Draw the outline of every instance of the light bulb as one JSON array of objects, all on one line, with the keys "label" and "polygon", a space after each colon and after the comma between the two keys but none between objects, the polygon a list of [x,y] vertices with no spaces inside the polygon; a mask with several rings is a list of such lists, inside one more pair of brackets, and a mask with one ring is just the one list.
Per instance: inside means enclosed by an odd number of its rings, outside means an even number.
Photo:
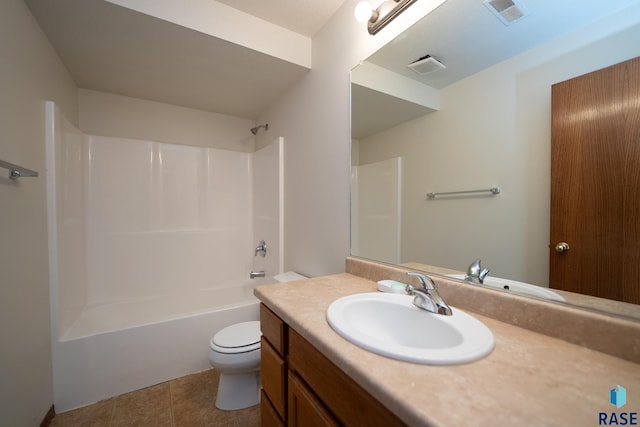
[{"label": "light bulb", "polygon": [[363,23],[367,22],[371,17],[373,9],[372,5],[367,1],[360,1],[356,6],[354,12],[355,18],[358,22]]}]

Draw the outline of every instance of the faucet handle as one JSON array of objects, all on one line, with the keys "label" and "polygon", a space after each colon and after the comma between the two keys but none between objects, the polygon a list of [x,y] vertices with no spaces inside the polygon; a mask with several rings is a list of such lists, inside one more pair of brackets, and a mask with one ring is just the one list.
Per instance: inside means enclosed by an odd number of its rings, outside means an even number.
[{"label": "faucet handle", "polygon": [[423,289],[428,290],[433,290],[437,289],[437,284],[429,277],[421,273],[415,272],[407,272],[407,275],[417,277]]},{"label": "faucet handle", "polygon": [[261,240],[255,250],[255,255],[253,256],[257,256],[259,253],[263,259],[266,255],[267,249],[266,242],[263,240]]}]

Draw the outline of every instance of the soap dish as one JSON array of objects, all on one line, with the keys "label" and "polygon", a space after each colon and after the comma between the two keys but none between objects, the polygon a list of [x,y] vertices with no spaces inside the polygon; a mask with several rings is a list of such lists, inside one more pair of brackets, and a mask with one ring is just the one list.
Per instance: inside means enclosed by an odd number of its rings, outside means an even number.
[{"label": "soap dish", "polygon": [[382,280],[377,282],[377,289],[382,292],[400,294],[406,294],[406,285],[407,284],[392,280]]}]

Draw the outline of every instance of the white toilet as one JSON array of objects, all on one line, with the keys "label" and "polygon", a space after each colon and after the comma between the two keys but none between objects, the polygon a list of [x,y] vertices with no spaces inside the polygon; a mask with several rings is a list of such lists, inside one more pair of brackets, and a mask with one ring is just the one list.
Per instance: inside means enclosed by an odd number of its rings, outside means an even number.
[{"label": "white toilet", "polygon": [[225,328],[216,333],[210,341],[209,361],[212,366],[220,372],[220,376],[217,395],[215,404],[217,408],[224,410],[236,410],[253,406],[259,403],[260,387],[260,342],[261,334],[259,321],[250,321],[235,324]]},{"label": "white toilet", "polygon": [[[220,372],[220,378],[215,406],[223,410],[236,410],[258,405],[260,398],[260,348],[261,330],[259,321],[249,321],[231,325],[217,332],[210,341],[209,361],[212,366]],[[297,280],[306,279],[307,277],[294,272],[286,272],[273,277],[276,282],[287,282]]]}]

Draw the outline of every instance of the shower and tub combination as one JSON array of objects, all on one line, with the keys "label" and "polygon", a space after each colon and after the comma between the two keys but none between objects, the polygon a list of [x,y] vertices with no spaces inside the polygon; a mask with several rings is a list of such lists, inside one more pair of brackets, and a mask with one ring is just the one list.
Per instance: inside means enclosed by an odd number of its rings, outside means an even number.
[{"label": "shower and tub combination", "polygon": [[[207,345],[214,332],[239,322],[259,320],[258,300],[252,294],[255,285],[272,283],[274,274],[282,273],[283,190],[282,137],[254,153],[178,145],[149,141],[85,135],[68,122],[52,102],[46,104],[47,130],[47,184],[54,388],[54,406],[60,412],[113,396],[209,368]],[[266,242],[268,256],[255,256],[256,247],[262,239]],[[265,277],[248,278],[251,271],[266,271]]]}]

